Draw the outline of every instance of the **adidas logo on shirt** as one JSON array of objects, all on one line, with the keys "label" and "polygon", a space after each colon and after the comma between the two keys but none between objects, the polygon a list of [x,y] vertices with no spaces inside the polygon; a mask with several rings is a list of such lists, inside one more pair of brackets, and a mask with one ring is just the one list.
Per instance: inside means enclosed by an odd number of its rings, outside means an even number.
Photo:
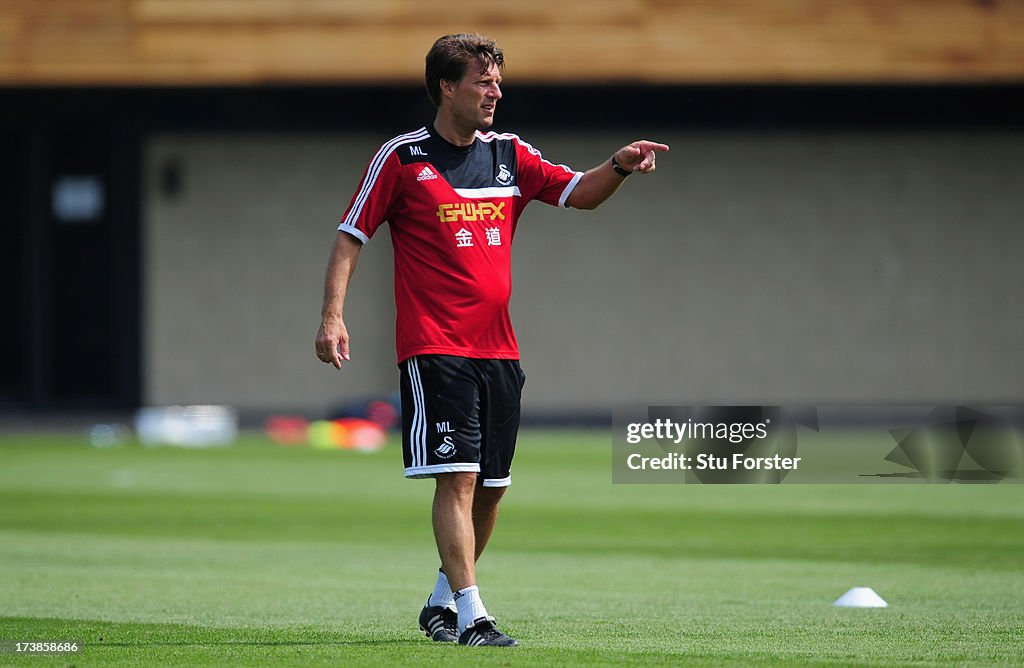
[{"label": "adidas logo on shirt", "polygon": [[417,181],[422,181],[434,179],[439,177],[428,167],[430,166],[425,166],[417,176]]}]

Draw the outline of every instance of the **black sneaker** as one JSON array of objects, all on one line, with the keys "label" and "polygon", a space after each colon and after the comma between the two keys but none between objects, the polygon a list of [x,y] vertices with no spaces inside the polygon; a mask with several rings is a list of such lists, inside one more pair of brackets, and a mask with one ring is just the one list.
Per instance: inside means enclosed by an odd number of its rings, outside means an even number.
[{"label": "black sneaker", "polygon": [[498,630],[493,617],[482,617],[475,620],[472,625],[466,628],[458,638],[459,644],[470,646],[502,646],[509,647],[518,646],[519,642]]},{"label": "black sneaker", "polygon": [[458,636],[457,611],[447,607],[425,605],[419,616],[419,628],[424,631],[426,636],[437,642],[457,642]]}]

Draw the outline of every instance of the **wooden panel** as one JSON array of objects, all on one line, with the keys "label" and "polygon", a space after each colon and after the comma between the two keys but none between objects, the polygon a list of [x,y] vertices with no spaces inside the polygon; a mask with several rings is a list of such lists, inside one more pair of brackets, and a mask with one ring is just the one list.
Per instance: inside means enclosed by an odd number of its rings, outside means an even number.
[{"label": "wooden panel", "polygon": [[342,22],[348,24],[394,26],[427,25],[456,20],[467,30],[476,25],[513,24],[528,26],[599,24],[610,27],[611,22],[633,20],[643,13],[647,3],[642,0],[572,0],[568,3],[544,2],[537,0],[511,0],[505,8],[476,0],[440,0],[432,4],[407,0],[136,0],[132,3],[135,16],[144,21],[217,24],[232,23],[269,23],[278,24],[318,22]]},{"label": "wooden panel", "polygon": [[1024,81],[1024,0],[691,0],[527,0],[497,4],[468,0],[372,0],[0,0],[0,84],[194,84],[419,82],[424,54],[437,35],[476,29],[497,39],[508,55],[508,77],[529,82],[645,81],[658,83],[719,82],[917,82]]}]

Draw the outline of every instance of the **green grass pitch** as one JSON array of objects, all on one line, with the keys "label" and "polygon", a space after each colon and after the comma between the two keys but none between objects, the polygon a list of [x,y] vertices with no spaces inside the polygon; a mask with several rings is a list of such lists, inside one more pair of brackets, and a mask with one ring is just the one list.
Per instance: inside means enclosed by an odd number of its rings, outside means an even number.
[{"label": "green grass pitch", "polygon": [[[82,654],[62,657],[0,656],[0,665],[66,666],[467,665],[980,665],[1024,663],[1024,485],[956,485],[612,486],[610,435],[598,432],[525,432],[521,436],[513,480],[493,542],[479,565],[479,581],[487,607],[523,646],[510,649],[434,645],[415,628],[418,611],[432,585],[436,559],[428,520],[432,482],[402,480],[399,448],[393,443],[376,455],[277,447],[253,435],[232,448],[198,451],[137,446],[95,450],[81,436],[0,436],[0,640],[84,640]],[[849,587],[870,585],[891,603],[888,609],[836,609],[830,603]]]}]

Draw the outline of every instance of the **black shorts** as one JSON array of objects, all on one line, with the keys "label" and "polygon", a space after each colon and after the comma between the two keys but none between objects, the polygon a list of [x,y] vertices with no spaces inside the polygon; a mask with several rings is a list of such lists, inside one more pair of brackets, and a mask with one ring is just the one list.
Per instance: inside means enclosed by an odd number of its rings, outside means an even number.
[{"label": "black shorts", "polygon": [[460,472],[477,472],[482,485],[489,487],[503,487],[511,484],[510,468],[514,453],[520,418],[520,399],[525,377],[517,360],[479,359],[441,355],[422,355],[407,359],[400,364],[404,462],[406,478],[434,477],[437,473]]}]

